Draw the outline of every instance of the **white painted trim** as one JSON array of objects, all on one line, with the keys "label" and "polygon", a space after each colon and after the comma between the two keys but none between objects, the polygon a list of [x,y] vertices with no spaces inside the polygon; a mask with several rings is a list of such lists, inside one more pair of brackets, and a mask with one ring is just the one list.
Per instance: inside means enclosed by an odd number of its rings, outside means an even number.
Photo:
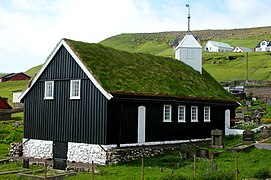
[{"label": "white painted trim", "polygon": [[[186,106],[184,105],[179,105],[178,108],[178,122],[181,123],[185,123],[186,121]],[[180,107],[183,107],[184,109],[184,119],[181,119],[180,121]]]},{"label": "white painted trim", "polygon": [[[174,144],[185,143],[193,142],[208,141],[212,139],[210,138],[205,138],[203,139],[198,139],[184,140],[180,140],[164,141],[150,142],[140,143],[136,143],[124,144],[120,144],[120,147],[126,147],[141,146],[156,145],[170,144]],[[108,145],[111,147],[116,147],[116,145]]]},{"label": "white painted trim", "polygon": [[145,127],[146,111],[146,107],[144,106],[139,106],[138,109],[138,143],[144,143],[145,141]]},{"label": "white painted trim", "polygon": [[[210,106],[204,106],[204,118],[204,122],[211,122],[211,110]],[[208,110],[209,114],[209,116],[208,114],[209,118],[207,120],[205,115],[206,109],[205,108],[206,108],[210,109]]]},{"label": "white painted trim", "polygon": [[39,78],[48,65],[50,63],[54,56],[62,45],[63,45],[70,54],[74,59],[80,67],[86,74],[88,77],[98,89],[109,101],[113,96],[109,93],[105,91],[102,87],[97,81],[92,74],[88,71],[86,67],[77,56],[65,41],[66,40],[62,39],[53,50],[52,52],[47,59],[45,63],[44,63],[39,71],[35,77],[34,77],[29,86],[22,94],[19,98],[20,102],[22,100],[29,91]]},{"label": "white painted trim", "polygon": [[[191,122],[198,122],[198,106],[191,106]],[[194,121],[192,118],[192,108],[196,108],[196,119]]]},{"label": "white painted trim", "polygon": [[[163,107],[163,122],[172,122],[171,118],[173,117],[171,117],[172,111],[172,106],[167,104],[166,103]],[[170,108],[169,111],[169,119],[165,119],[165,107],[168,106]]]},{"label": "white painted trim", "polygon": [[113,97],[110,93],[106,92],[102,87],[96,80],[92,74],[90,73],[86,67],[73,51],[63,39],[62,42],[63,40],[63,45],[67,50],[70,54],[75,60],[77,63],[86,74],[88,77],[103,95],[109,100]]},{"label": "white painted trim", "polygon": [[[49,100],[55,99],[54,98],[54,81],[45,81],[44,84],[44,99]],[[47,92],[47,85],[46,84],[48,83],[52,83],[52,96],[46,96]]]},{"label": "white painted trim", "polygon": [[[80,99],[81,84],[81,80],[77,80],[79,79],[75,80],[70,80],[70,99]],[[72,90],[74,90],[73,87],[73,82],[79,82],[79,85],[78,96],[73,96],[72,93],[73,95],[72,91],[73,92]]]}]

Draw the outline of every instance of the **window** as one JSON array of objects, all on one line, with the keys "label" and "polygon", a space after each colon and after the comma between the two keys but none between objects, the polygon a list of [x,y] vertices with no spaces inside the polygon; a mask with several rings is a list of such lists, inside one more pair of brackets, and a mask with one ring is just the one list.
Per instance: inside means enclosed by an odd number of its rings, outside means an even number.
[{"label": "window", "polygon": [[53,99],[54,89],[54,81],[45,81],[45,90],[44,99]]},{"label": "window", "polygon": [[70,99],[80,99],[80,80],[71,80],[70,83]]},{"label": "window", "polygon": [[266,45],[265,44],[265,42],[262,42],[262,46]]},{"label": "window", "polygon": [[163,121],[164,122],[171,122],[171,105],[164,105]]},{"label": "window", "polygon": [[181,106],[178,106],[178,122],[185,122],[185,106],[181,105],[183,106],[179,105]]},{"label": "window", "polygon": [[191,122],[198,122],[198,107],[196,106],[191,106]]},{"label": "window", "polygon": [[204,109],[204,122],[210,122],[210,107],[209,106],[205,106]]}]

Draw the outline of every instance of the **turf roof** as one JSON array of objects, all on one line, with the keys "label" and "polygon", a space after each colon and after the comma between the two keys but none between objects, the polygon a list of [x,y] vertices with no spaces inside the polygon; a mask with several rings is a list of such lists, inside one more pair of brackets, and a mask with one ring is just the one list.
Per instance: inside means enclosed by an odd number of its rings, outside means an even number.
[{"label": "turf roof", "polygon": [[164,96],[208,100],[213,100],[234,101],[234,98],[226,91],[221,87],[219,83],[215,80],[204,70],[202,75],[180,61],[170,58],[155,56],[149,54],[133,53],[122,51],[96,44],[82,42],[65,39],[65,41],[72,49],[96,79],[107,92],[112,93],[117,93],[132,94],[154,96]]}]

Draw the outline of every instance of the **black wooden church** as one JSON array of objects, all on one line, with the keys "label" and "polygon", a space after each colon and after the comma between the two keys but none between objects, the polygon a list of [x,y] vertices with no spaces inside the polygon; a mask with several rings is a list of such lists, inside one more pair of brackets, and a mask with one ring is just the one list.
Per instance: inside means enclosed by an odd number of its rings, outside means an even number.
[{"label": "black wooden church", "polygon": [[208,138],[212,129],[225,129],[225,111],[230,110],[230,116],[234,119],[234,110],[237,105],[235,100],[204,70],[201,74],[182,62],[171,58],[161,57],[139,53],[130,53],[102,46],[102,45],[62,39],[57,45],[35,77],[31,81],[28,88],[21,97],[25,107],[24,126],[24,138],[66,143],[70,142],[102,145],[140,143]]}]

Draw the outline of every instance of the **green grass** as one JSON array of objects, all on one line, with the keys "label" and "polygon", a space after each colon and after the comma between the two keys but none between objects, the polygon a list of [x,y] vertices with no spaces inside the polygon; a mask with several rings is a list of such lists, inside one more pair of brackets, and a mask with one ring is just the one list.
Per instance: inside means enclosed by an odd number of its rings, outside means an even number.
[{"label": "green grass", "polygon": [[[211,172],[211,164],[216,162],[218,172],[216,176],[220,176],[219,180],[223,176],[235,177],[236,158],[238,157],[239,171],[239,179],[255,177],[255,174],[261,169],[268,167],[270,168],[271,164],[270,160],[271,154],[269,150],[264,150],[252,149],[252,150],[237,153],[227,152],[222,153],[216,156],[214,160],[210,160],[205,158],[197,158],[197,171],[196,169],[197,174],[196,179],[205,179],[208,177],[214,176]],[[179,152],[173,152],[154,158],[146,158],[144,162],[144,175],[145,179],[165,179],[169,178],[173,176],[179,176],[181,174],[189,179],[193,179],[193,159],[180,160]],[[141,160],[131,162],[108,166],[98,166],[99,171],[100,169],[100,174],[95,176],[96,179],[140,179],[141,175]],[[71,180],[74,179],[87,179],[91,178],[91,174],[85,173],[80,173],[79,175],[67,178]],[[271,172],[271,169],[268,170]]]},{"label": "green grass", "polygon": [[[23,126],[22,113],[16,113],[18,114],[13,114],[11,120],[1,121],[0,122],[1,127],[0,128],[0,143],[3,144],[9,144],[12,142],[21,142],[23,137]],[[14,128],[15,126],[15,122],[18,121],[19,123],[19,124],[18,128]]]},{"label": "green grass", "polygon": [[3,97],[9,98],[8,99],[8,101],[11,106],[12,106],[12,101],[13,91],[20,91],[20,90],[22,91],[26,89],[27,87],[28,81],[26,80],[22,80],[24,81],[14,81],[0,82],[0,96]]},{"label": "green grass", "polygon": [[26,71],[25,74],[27,74],[32,77],[35,76],[35,75],[40,69],[42,65],[38,65],[38,66],[33,67]]},{"label": "green grass", "polygon": [[[203,59],[204,63],[203,66],[216,80],[222,82],[222,81],[245,80],[246,78],[246,66],[247,62],[245,53],[203,53]],[[248,71],[249,75],[248,76],[249,80],[267,81],[271,81],[271,52],[250,52],[248,56]],[[229,60],[229,56],[237,59]]]}]

